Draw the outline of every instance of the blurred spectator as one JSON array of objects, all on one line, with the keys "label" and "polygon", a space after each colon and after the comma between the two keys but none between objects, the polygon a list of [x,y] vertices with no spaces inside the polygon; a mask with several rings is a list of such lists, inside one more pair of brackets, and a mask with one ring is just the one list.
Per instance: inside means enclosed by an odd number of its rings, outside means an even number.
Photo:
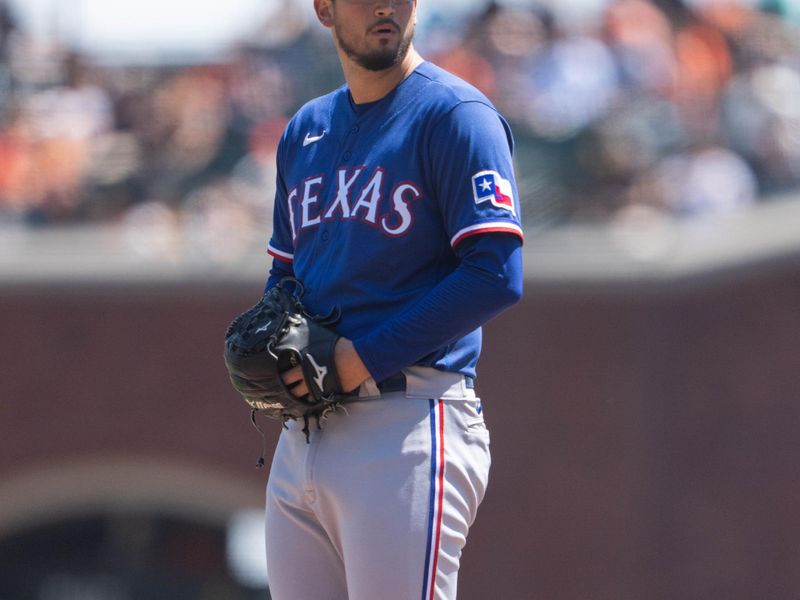
[{"label": "blurred spectator", "polygon": [[774,63],[756,67],[737,76],[727,91],[724,106],[728,137],[732,147],[739,151],[753,165],[760,177],[764,191],[779,191],[796,188],[800,179],[800,104],[797,100],[800,89],[800,71],[787,64]]},{"label": "blurred spectator", "polygon": [[622,86],[628,94],[634,96],[642,94],[656,98],[669,96],[676,76],[676,63],[672,45],[672,29],[665,14],[645,0],[619,0],[609,5],[601,30],[601,37],[609,46],[617,63]]},{"label": "blurred spectator", "polygon": [[707,147],[666,157],[651,169],[643,172],[635,180],[625,196],[630,205],[648,206],[664,214],[672,214],[683,218],[690,217],[721,216],[734,213],[750,206],[757,200],[756,180],[752,169],[739,155],[723,147]]},{"label": "blurred spectator", "polygon": [[27,199],[31,192],[29,189],[32,178],[33,166],[31,128],[28,120],[18,107],[11,107],[6,110],[4,122],[0,131],[0,209],[4,214],[14,216],[23,213],[26,209]]},{"label": "blurred spectator", "polygon": [[78,210],[83,197],[84,188],[91,169],[92,147],[95,139],[113,127],[111,102],[107,92],[95,82],[79,56],[67,53],[64,57],[62,83],[33,93],[26,98],[24,108],[32,134],[32,158],[29,219],[35,222],[53,222],[70,219]]}]

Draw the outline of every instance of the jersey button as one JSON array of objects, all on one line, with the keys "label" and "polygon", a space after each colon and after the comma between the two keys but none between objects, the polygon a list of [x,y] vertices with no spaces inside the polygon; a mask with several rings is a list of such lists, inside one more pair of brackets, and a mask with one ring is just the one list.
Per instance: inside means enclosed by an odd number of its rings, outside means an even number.
[{"label": "jersey button", "polygon": [[355,134],[359,132],[360,129],[358,125],[356,125],[351,128],[351,133]]},{"label": "jersey button", "polygon": [[328,242],[330,235],[328,231],[324,231],[321,237],[323,242]]},{"label": "jersey button", "polygon": [[351,152],[348,151],[343,154],[343,158],[344,160],[348,160],[350,159],[352,155]]}]

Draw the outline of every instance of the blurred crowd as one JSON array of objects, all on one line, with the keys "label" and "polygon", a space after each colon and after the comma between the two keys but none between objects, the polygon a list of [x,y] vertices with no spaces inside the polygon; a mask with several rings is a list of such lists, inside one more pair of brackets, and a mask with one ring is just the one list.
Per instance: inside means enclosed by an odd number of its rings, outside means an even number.
[{"label": "blurred crowd", "polygon": [[593,2],[531,2],[507,8],[492,2],[467,25],[458,43],[440,48],[438,62],[482,86],[514,124],[519,144],[517,156],[527,225],[662,216],[724,215],[800,187],[800,4],[757,4],[757,0],[613,0]]},{"label": "blurred crowd", "polygon": [[[678,216],[728,213],[800,187],[800,11],[797,0],[532,0],[507,3],[488,1],[468,9],[437,8],[434,0],[416,36],[422,55],[482,88],[512,123],[517,141],[516,161],[526,227],[535,227],[652,214]],[[0,221],[34,227],[54,224],[117,223],[179,232],[200,250],[212,247],[220,259],[254,236],[263,239],[271,218],[275,145],[288,118],[302,103],[343,83],[329,34],[292,0],[285,0],[283,10],[211,64],[116,63],[81,54],[54,39],[31,35],[19,26],[12,11],[0,0]],[[170,237],[165,233],[159,253],[169,253]],[[242,233],[235,241],[228,233],[232,227]]]}]

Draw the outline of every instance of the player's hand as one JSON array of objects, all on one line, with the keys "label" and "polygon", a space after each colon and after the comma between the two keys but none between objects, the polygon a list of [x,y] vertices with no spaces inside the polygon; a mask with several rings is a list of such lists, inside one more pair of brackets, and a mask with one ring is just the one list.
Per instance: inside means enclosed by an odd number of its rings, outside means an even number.
[{"label": "player's hand", "polygon": [[[370,375],[350,340],[343,337],[337,341],[334,351],[334,358],[342,387],[344,392],[350,392],[359,387]],[[288,370],[281,375],[283,381],[296,397],[301,398],[308,395],[309,391],[300,366],[296,366]]]},{"label": "player's hand", "polygon": [[357,352],[351,340],[341,337],[337,342],[334,351],[334,358],[341,385],[345,392],[350,392],[356,389],[367,379],[371,376]]}]

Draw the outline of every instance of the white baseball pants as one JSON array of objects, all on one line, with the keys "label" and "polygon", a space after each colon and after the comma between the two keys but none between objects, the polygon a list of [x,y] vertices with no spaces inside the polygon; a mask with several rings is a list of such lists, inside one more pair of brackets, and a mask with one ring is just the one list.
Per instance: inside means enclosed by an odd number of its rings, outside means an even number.
[{"label": "white baseball pants", "polygon": [[361,386],[360,401],[348,404],[329,417],[320,431],[312,424],[308,443],[300,422],[291,422],[282,433],[273,460],[267,486],[266,519],[267,568],[273,600],[455,600],[460,556],[487,485],[490,463],[489,434],[484,423],[481,404],[462,376],[416,367],[406,371],[407,390],[381,395],[372,380]]}]

